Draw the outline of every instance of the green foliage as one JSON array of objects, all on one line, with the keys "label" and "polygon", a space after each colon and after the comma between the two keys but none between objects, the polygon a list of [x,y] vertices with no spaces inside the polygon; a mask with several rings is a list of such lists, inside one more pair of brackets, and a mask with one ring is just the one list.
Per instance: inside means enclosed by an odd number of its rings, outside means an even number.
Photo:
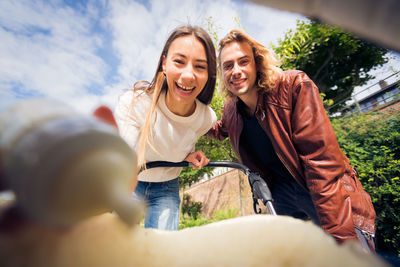
[{"label": "green foliage", "polygon": [[221,27],[220,27],[213,22],[213,17],[211,16],[207,18],[206,19],[205,23],[203,26],[206,30],[210,36],[213,41],[214,46],[217,50],[219,39],[217,32],[217,31],[221,29]]},{"label": "green foliage", "polygon": [[205,216],[203,215],[196,219],[194,219],[191,217],[181,217],[179,224],[179,230],[187,228],[195,227],[207,224],[214,222],[213,220],[205,218]]},{"label": "green foliage", "polygon": [[212,223],[219,221],[237,217],[238,211],[237,209],[219,209],[221,210],[217,210],[208,220],[202,213],[198,218],[194,219],[193,217],[188,216],[184,216],[180,219],[179,230],[186,228],[199,226]]},{"label": "green foliage", "polygon": [[[205,137],[201,137],[196,144],[195,150],[202,150],[211,161],[218,161],[222,160],[233,161],[238,161],[228,138],[222,141],[215,140]],[[180,176],[180,182],[182,187],[189,186],[197,181],[206,174],[212,175],[212,168],[202,168],[194,170],[190,167],[186,167],[188,168],[184,168]],[[215,91],[213,99],[210,105],[215,112],[218,119],[221,119],[222,112],[225,99],[218,91]]]},{"label": "green foliage", "polygon": [[184,194],[182,204],[181,211],[183,215],[187,214],[189,216],[195,219],[196,220],[201,212],[202,206],[202,202],[199,202],[193,201],[191,195],[187,194]]},{"label": "green foliage", "polygon": [[334,112],[344,105],[345,100],[350,98],[354,87],[363,85],[374,77],[367,73],[371,70],[382,65],[388,61],[386,49],[377,47],[358,38],[335,27],[311,21],[303,22],[298,21],[296,30],[291,30],[286,33],[284,38],[279,40],[277,46],[273,46],[274,51],[281,57],[283,69],[297,69],[305,71],[316,84],[322,93],[325,93],[327,99],[332,99],[336,105],[329,112]]},{"label": "green foliage", "polygon": [[332,123],[340,145],[343,151],[349,158],[353,166],[357,168],[360,176],[360,180],[366,190],[371,196],[377,215],[376,223],[377,225],[377,246],[378,250],[393,254],[400,256],[400,175],[400,114],[393,114],[372,113],[368,114],[363,114],[348,118],[333,119]]},{"label": "green foliage", "polygon": [[[196,145],[196,149],[200,149],[206,152],[207,156],[211,161],[222,160],[237,161],[237,158],[235,154],[228,138],[222,141],[218,141],[210,139],[211,138],[201,137]],[[225,103],[225,97],[220,93],[216,91],[213,98],[212,102],[210,106],[215,112],[219,121],[222,115],[224,103]]]},{"label": "green foliage", "polygon": [[333,105],[334,103],[335,102],[331,99],[326,99],[326,94],[324,93],[320,93],[321,98],[325,107],[328,107]]},{"label": "green foliage", "polygon": [[234,208],[231,208],[227,209],[220,209],[214,212],[213,217],[215,221],[219,221],[228,219],[237,217],[239,210]]}]

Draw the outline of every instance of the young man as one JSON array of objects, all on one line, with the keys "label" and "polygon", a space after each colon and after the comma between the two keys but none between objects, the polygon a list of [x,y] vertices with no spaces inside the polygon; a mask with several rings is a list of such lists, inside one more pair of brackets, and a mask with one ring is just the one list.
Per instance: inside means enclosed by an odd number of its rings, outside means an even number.
[{"label": "young man", "polygon": [[222,118],[207,135],[220,140],[229,137],[235,152],[243,164],[262,175],[271,188],[277,213],[303,219],[310,218],[339,242],[358,238],[367,250],[374,250],[375,213],[370,197],[363,189],[356,170],[350,166],[348,158],[341,152],[332,127],[324,109],[317,87],[304,72],[292,70],[284,71],[276,67],[279,62],[273,52],[265,47],[240,30],[233,30],[219,43],[219,60],[223,83],[223,89],[229,98],[225,104]]}]

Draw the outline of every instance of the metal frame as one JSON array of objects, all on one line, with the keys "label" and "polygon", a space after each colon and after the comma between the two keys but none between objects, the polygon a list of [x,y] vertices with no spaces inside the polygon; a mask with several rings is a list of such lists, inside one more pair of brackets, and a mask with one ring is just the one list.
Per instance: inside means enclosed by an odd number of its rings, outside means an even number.
[{"label": "metal frame", "polygon": [[[204,167],[224,167],[233,168],[241,170],[244,174],[248,176],[249,183],[251,188],[253,200],[253,208],[256,214],[261,213],[261,209],[258,206],[258,200],[261,200],[262,202],[267,208],[270,214],[275,216],[277,215],[272,203],[273,202],[272,195],[268,186],[265,181],[261,178],[259,174],[252,172],[249,168],[242,164],[228,161],[216,161],[210,162]],[[186,161],[178,162],[155,161],[146,163],[146,167],[141,169],[139,172],[143,171],[145,169],[160,167],[188,167],[193,165]]]}]

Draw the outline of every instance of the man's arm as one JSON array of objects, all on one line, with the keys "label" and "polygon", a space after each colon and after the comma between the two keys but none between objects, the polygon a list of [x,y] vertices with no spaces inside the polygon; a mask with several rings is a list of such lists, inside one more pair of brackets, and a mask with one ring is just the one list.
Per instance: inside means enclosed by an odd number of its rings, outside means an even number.
[{"label": "man's arm", "polygon": [[301,73],[296,76],[293,85],[293,113],[292,117],[293,135],[293,142],[300,158],[303,164],[306,181],[308,187],[319,217],[321,225],[325,231],[331,234],[337,241],[342,242],[348,239],[353,239],[357,238],[354,228],[352,213],[352,209],[350,199],[340,180],[344,173],[345,169],[345,158],[339,147],[337,140],[330,122],[325,110],[317,87],[305,73]]},{"label": "man's arm", "polygon": [[223,122],[224,121],[220,120],[215,123],[215,124],[205,135],[205,136],[213,139],[222,141],[223,140],[228,137],[228,133],[226,132],[224,128]]},{"label": "man's arm", "polygon": [[228,128],[228,121],[226,120],[228,112],[232,112],[231,103],[229,100],[225,103],[224,107],[221,120],[218,120],[210,130],[205,135],[205,136],[213,139],[222,141],[223,140],[228,137],[229,137]]}]

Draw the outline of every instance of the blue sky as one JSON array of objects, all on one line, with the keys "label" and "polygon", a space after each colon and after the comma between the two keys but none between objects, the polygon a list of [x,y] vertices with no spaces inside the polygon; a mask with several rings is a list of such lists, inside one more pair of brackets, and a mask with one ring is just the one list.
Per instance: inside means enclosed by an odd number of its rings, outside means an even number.
[{"label": "blue sky", "polygon": [[[231,29],[237,27],[238,17],[248,33],[267,46],[283,37],[285,32],[294,28],[298,19],[304,19],[301,15],[276,10],[239,0],[167,0],[141,1],[127,0],[93,0],[83,1],[67,0],[63,1],[55,0],[40,1],[36,0],[1,0],[0,8],[0,111],[10,104],[19,99],[38,97],[51,97],[67,103],[79,112],[90,113],[97,105],[104,104],[114,108],[119,96],[124,89],[131,88],[136,80],[151,80],[164,42],[171,31],[177,26],[188,23],[202,26],[206,26],[206,19],[211,17],[219,36],[223,36]],[[375,73],[381,78],[390,75],[390,65],[399,70],[400,62],[397,58]]]}]

